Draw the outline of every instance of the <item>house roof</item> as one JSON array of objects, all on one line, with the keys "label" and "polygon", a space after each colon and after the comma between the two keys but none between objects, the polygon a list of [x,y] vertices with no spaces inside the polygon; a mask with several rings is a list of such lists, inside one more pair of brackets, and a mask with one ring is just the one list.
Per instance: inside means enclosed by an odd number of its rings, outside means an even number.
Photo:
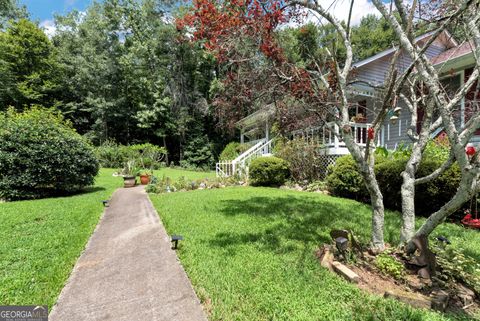
[{"label": "house roof", "polygon": [[245,130],[247,130],[255,126],[256,123],[262,120],[266,120],[275,114],[275,107],[273,103],[272,104],[268,104],[263,107],[255,112],[240,120],[235,124],[237,128],[242,128]]},{"label": "house roof", "polygon": [[433,65],[437,65],[443,63],[452,59],[460,58],[461,57],[472,53],[475,46],[473,42],[465,42],[463,44],[445,51],[432,59],[432,61]]},{"label": "house roof", "polygon": [[[392,47],[366,59],[359,61],[353,64],[352,67],[358,68],[389,55],[395,52],[399,47]],[[446,47],[454,47],[458,46],[457,41],[452,37],[448,31],[443,31],[438,38],[448,46]],[[427,39],[435,33],[435,30],[430,32],[426,33],[415,38],[415,43],[422,41]]]}]

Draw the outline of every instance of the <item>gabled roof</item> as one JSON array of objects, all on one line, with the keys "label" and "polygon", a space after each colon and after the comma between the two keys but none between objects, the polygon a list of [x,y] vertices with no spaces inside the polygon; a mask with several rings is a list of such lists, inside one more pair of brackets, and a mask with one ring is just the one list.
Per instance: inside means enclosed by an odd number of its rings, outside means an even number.
[{"label": "gabled roof", "polygon": [[[382,58],[391,54],[395,52],[399,47],[392,47],[366,59],[359,61],[353,64],[352,67],[357,68],[361,67]],[[443,31],[438,38],[446,44],[450,48],[458,46],[457,41],[452,37],[448,31]],[[430,32],[426,33],[415,38],[415,43],[422,41],[427,39],[435,33],[435,30]]]},{"label": "gabled roof", "polygon": [[466,42],[461,45],[450,49],[431,59],[434,66],[443,63],[452,59],[461,58],[459,57],[465,56],[472,53],[475,46],[473,42]]}]

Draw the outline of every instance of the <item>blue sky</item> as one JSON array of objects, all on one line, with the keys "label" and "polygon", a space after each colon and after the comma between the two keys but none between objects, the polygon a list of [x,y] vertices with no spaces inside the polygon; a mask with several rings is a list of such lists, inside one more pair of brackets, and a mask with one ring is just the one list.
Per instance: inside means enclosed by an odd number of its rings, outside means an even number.
[{"label": "blue sky", "polygon": [[[75,9],[83,11],[95,0],[19,0],[20,4],[26,5],[32,19],[40,22],[40,26],[44,28],[45,32],[50,36],[54,34],[56,29],[53,20],[54,14],[58,14],[63,15]],[[319,0],[320,3],[338,18],[342,20],[347,20],[349,8],[350,0]],[[361,18],[367,14],[373,13],[379,15],[370,0],[355,0],[352,18],[352,24],[358,24]],[[310,15],[309,20],[315,21],[319,19]],[[403,0],[408,2],[412,0]]]},{"label": "blue sky", "polygon": [[33,20],[37,20],[41,22],[53,19],[53,14],[65,14],[75,9],[82,11],[85,10],[92,1],[93,0],[19,0],[19,3],[26,6]]}]

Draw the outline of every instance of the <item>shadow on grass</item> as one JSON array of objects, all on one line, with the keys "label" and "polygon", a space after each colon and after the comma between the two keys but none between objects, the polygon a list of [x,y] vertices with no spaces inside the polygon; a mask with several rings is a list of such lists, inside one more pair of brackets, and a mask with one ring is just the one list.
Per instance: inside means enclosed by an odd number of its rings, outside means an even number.
[{"label": "shadow on grass", "polygon": [[[278,253],[294,251],[301,243],[304,251],[311,251],[314,246],[331,242],[329,233],[333,229],[350,229],[364,241],[368,241],[370,237],[371,223],[371,212],[369,206],[348,201],[343,204],[337,199],[328,200],[312,197],[298,197],[289,195],[274,197],[254,197],[238,200],[224,200],[220,212],[227,217],[240,216],[248,216],[253,219],[252,226],[259,231],[242,233],[234,231],[217,233],[212,241],[212,245],[225,248],[233,254],[235,250],[235,245],[253,243],[259,245],[261,249]],[[400,227],[399,218],[392,215],[386,219],[385,238],[388,242],[396,242]],[[258,228],[255,228],[255,222],[258,222]]]},{"label": "shadow on grass", "polygon": [[33,197],[19,198],[7,202],[9,203],[25,201],[40,200],[58,199],[58,200],[70,197],[77,196],[92,194],[101,191],[105,191],[106,188],[99,186],[93,186],[89,187],[74,191],[58,191],[54,190],[54,191],[50,190],[39,193],[44,195],[37,197]]}]

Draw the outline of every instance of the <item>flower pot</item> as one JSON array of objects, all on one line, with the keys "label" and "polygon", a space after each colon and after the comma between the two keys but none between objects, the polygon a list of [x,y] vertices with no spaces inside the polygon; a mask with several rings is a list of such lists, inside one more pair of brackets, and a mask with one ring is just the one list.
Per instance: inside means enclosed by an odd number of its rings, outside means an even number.
[{"label": "flower pot", "polygon": [[140,181],[142,185],[145,185],[149,184],[150,180],[150,175],[146,174],[142,174],[141,176],[140,174]]},{"label": "flower pot", "polygon": [[136,184],[136,177],[134,176],[123,176],[124,180],[124,187],[126,188],[130,187],[134,187]]}]

